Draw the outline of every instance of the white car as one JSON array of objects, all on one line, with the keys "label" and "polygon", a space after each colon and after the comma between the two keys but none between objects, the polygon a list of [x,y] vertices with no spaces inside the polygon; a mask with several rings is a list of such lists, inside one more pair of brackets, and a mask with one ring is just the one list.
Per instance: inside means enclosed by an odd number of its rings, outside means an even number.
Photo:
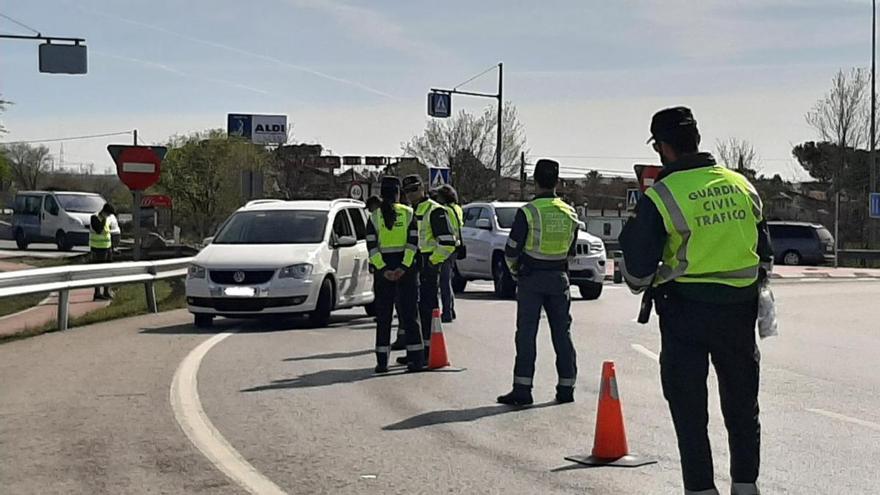
[{"label": "white car", "polygon": [[[526,203],[520,202],[492,202],[490,203],[472,203],[464,206],[464,223],[462,229],[462,235],[467,254],[465,259],[456,261],[456,269],[452,286],[456,292],[462,292],[469,280],[493,280],[496,296],[503,298],[511,298],[515,295],[516,285],[507,267],[504,257],[504,250],[517,210]],[[586,232],[582,224],[579,230],[575,257],[569,261],[569,273],[572,285],[579,286],[582,298],[591,300],[599,298],[602,292],[605,275],[606,257],[605,247],[602,240]]]},{"label": "white car", "polygon": [[[39,242],[54,242],[60,251],[68,251],[77,246],[88,246],[90,218],[105,206],[106,200],[98,194],[70,191],[19,191],[15,197],[15,206],[12,221],[12,230],[18,249],[25,250],[29,244]],[[118,239],[121,232],[117,222],[111,224],[111,234],[115,240],[114,245],[118,244]]]},{"label": "white car", "polygon": [[332,310],[363,305],[371,315],[374,298],[366,241],[366,216],[363,202],[345,199],[329,201],[254,200],[233,213],[223,224],[207,246],[194,258],[186,280],[187,305],[198,327],[210,326],[215,316],[242,317],[307,314],[314,326],[326,326]]}]

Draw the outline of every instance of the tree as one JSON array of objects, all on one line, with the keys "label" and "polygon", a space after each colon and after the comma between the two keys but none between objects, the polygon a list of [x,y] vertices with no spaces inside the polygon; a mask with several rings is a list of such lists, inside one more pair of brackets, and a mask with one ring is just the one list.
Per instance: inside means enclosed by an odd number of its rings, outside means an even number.
[{"label": "tree", "polygon": [[745,140],[733,137],[726,140],[716,140],[716,152],[723,165],[732,170],[736,170],[752,180],[757,177],[759,170],[757,153],[752,144]]},{"label": "tree", "polygon": [[[12,104],[12,102],[4,99],[0,98],[0,113],[5,112],[7,107]],[[8,132],[2,122],[0,122],[0,135],[5,134]]]},{"label": "tree", "polygon": [[[495,170],[495,161],[497,118],[497,106],[493,105],[485,108],[479,116],[463,110],[454,116],[447,119],[430,119],[422,134],[401,145],[403,153],[417,158],[428,166],[449,168],[460,151],[467,151],[485,167]],[[514,105],[506,102],[502,114],[502,175],[511,176],[518,174],[520,155],[525,149],[526,140],[523,126],[518,118],[518,113]]]},{"label": "tree", "polygon": [[37,189],[50,166],[52,158],[47,147],[43,145],[34,146],[24,143],[15,143],[4,146],[3,152],[10,169],[13,181],[20,189]]},{"label": "tree", "polygon": [[865,105],[870,106],[870,95],[867,72],[860,68],[854,68],[847,72],[840,70],[832,80],[832,88],[824,97],[817,102],[812,110],[806,114],[806,122],[818,132],[823,141],[836,143],[841,150],[850,147],[857,148],[863,145],[867,136],[865,114]]},{"label": "tree", "polygon": [[215,228],[242,203],[240,178],[242,170],[263,170],[268,158],[265,148],[234,138],[227,139],[226,132],[220,129],[216,129],[171,138],[168,152],[164,160],[159,187],[172,196],[175,201],[176,218],[183,219],[181,227],[187,232],[193,233],[200,239],[213,233]]},{"label": "tree", "polygon": [[469,150],[464,149],[459,151],[452,159],[450,165],[453,184],[456,188],[461,204],[482,199],[492,198],[493,193],[492,185],[495,175],[494,170],[488,167],[483,163]]}]

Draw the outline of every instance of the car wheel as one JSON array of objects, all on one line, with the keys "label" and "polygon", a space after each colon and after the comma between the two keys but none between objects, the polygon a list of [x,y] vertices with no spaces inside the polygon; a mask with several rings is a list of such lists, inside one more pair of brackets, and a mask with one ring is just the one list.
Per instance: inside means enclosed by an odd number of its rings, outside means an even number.
[{"label": "car wheel", "polygon": [[493,276],[494,289],[496,297],[504,299],[511,299],[515,297],[516,289],[516,282],[513,278],[502,256],[496,255],[494,259],[492,272]]},{"label": "car wheel", "polygon": [[55,238],[57,249],[60,251],[70,251],[72,248],[67,238],[67,235],[62,231],[58,231],[56,235],[56,240]]},{"label": "car wheel", "polygon": [[791,250],[784,253],[782,261],[782,264],[787,265],[800,265],[802,260],[800,255],[797,251]]},{"label": "car wheel", "polygon": [[458,271],[456,266],[453,271],[452,279],[451,283],[453,292],[459,294],[465,292],[468,281],[462,277]]},{"label": "car wheel", "polygon": [[22,229],[17,229],[14,236],[17,247],[21,250],[26,250],[29,243],[27,237]]},{"label": "car wheel", "polygon": [[194,316],[194,323],[195,327],[200,328],[208,328],[212,327],[213,323],[214,316],[210,314],[203,314],[196,313]]},{"label": "car wheel", "polygon": [[376,315],[376,308],[375,303],[376,302],[365,305],[364,308],[365,312],[367,316],[371,317],[375,317]]},{"label": "car wheel", "polygon": [[581,294],[581,297],[586,300],[594,300],[598,299],[601,295],[603,290],[603,283],[586,283],[578,286]]},{"label": "car wheel", "polygon": [[309,318],[310,325],[314,327],[326,327],[329,322],[331,312],[333,307],[333,287],[330,279],[325,279],[322,283],[317,303],[315,310],[310,313]]}]

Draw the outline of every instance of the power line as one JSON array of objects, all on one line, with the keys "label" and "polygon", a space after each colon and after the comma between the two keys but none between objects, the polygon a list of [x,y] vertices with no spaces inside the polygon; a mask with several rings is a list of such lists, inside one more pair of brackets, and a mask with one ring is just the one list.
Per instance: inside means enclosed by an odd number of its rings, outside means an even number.
[{"label": "power line", "polygon": [[32,140],[17,141],[2,143],[3,145],[18,144],[27,144],[40,143],[55,142],[79,140],[100,138],[124,135],[130,135],[133,131],[121,131],[119,132],[90,135],[66,137],[62,138],[55,138]]},{"label": "power line", "polygon": [[31,31],[37,35],[37,36],[41,36],[41,33],[37,30],[7,15],[0,13],[0,17],[2,17],[22,27]]},{"label": "power line", "polygon": [[495,69],[499,66],[497,64],[492,66],[480,73],[463,82],[453,86],[453,89],[456,90],[460,87],[465,85]]},{"label": "power line", "polygon": [[[627,160],[650,161],[654,161],[658,159],[658,156],[649,157],[619,156],[584,155],[553,155],[533,154],[529,154],[528,157],[537,158],[544,157],[548,158],[577,159],[594,159],[617,160]],[[757,161],[766,161],[789,162],[794,161],[794,158],[763,158],[759,157]]]}]

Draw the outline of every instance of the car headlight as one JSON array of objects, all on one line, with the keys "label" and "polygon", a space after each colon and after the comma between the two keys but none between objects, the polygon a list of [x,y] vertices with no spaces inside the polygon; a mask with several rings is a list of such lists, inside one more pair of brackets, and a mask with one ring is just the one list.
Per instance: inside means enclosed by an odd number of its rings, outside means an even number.
[{"label": "car headlight", "polygon": [[311,275],[313,268],[312,264],[305,263],[301,263],[288,266],[281,269],[279,273],[279,279],[286,278],[301,279],[305,279]]},{"label": "car headlight", "polygon": [[187,277],[190,279],[204,279],[206,276],[207,270],[203,267],[195,264],[191,264],[188,269]]}]

